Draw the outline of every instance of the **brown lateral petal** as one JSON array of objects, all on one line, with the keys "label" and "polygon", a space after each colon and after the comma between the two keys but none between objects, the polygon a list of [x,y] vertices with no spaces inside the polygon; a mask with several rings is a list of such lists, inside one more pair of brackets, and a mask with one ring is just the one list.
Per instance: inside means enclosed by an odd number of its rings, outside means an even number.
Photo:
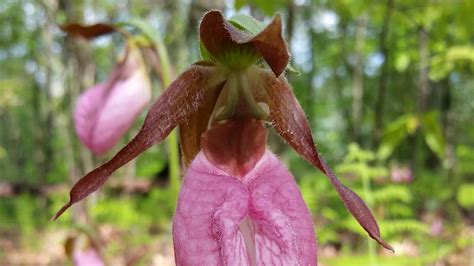
[{"label": "brown lateral petal", "polygon": [[121,167],[155,144],[160,142],[179,124],[184,122],[190,115],[196,111],[203,101],[208,82],[211,78],[214,72],[214,68],[198,66],[195,65],[183,73],[174,81],[170,85],[160,96],[151,108],[139,133],[109,161],[93,170],[83,177],[75,184],[70,193],[70,201],[57,212],[53,219],[57,219],[62,213],[75,203],[83,199],[100,188],[114,171]]},{"label": "brown lateral petal", "polygon": [[224,82],[221,85],[214,88],[209,88],[206,92],[204,97],[204,101],[196,112],[191,115],[188,120],[183,123],[179,125],[180,140],[180,144],[183,155],[183,161],[185,166],[188,166],[197,154],[201,149],[201,135],[206,131],[210,117],[213,111],[215,104],[222,89]]},{"label": "brown lateral petal", "polygon": [[200,23],[200,38],[204,45],[211,55],[218,58],[229,51],[236,50],[242,50],[243,46],[251,45],[255,51],[263,57],[270,67],[276,76],[279,76],[285,69],[289,59],[289,55],[286,44],[282,36],[282,24],[280,15],[277,15],[268,26],[255,36],[252,36],[238,29],[228,22],[225,19],[220,11],[215,10],[207,12]]},{"label": "brown lateral petal", "polygon": [[115,28],[112,25],[100,23],[91,25],[84,25],[76,23],[73,23],[62,26],[61,25],[61,29],[66,32],[73,35],[82,37],[88,39],[94,38],[97,37],[115,32]]},{"label": "brown lateral petal", "polygon": [[371,237],[388,250],[394,251],[393,247],[381,239],[378,225],[373,215],[367,206],[359,196],[340,182],[319,154],[313,141],[309,124],[303,111],[299,103],[295,97],[290,86],[284,77],[276,79],[269,72],[262,72],[262,81],[268,85],[267,89],[269,96],[270,116],[270,120],[273,126],[277,131],[290,145],[295,150],[314,166],[318,168],[329,177],[330,182],[337,191],[343,202],[346,207],[359,223],[368,233]]}]

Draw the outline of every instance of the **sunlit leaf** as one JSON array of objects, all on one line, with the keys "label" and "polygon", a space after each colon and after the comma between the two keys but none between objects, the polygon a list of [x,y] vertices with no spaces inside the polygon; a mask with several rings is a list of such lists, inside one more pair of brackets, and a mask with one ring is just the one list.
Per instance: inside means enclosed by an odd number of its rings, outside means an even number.
[{"label": "sunlit leaf", "polygon": [[388,125],[384,131],[384,132],[380,146],[377,152],[377,157],[382,160],[387,159],[404,139],[415,130],[418,124],[416,116],[412,114],[408,114],[400,117]]},{"label": "sunlit leaf", "polygon": [[439,112],[429,112],[423,116],[423,131],[426,143],[431,150],[440,158],[444,158],[445,152],[445,142],[441,127],[439,120]]},{"label": "sunlit leaf", "polygon": [[474,207],[474,183],[465,183],[460,186],[458,190],[456,198],[458,202],[462,207],[466,208],[470,208]]}]

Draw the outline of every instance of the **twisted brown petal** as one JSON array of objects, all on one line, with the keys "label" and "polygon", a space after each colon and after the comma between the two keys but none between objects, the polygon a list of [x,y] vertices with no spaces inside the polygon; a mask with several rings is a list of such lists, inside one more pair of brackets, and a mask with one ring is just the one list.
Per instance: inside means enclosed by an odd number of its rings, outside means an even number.
[{"label": "twisted brown petal", "polygon": [[222,89],[222,85],[214,88],[210,88],[206,91],[203,102],[197,111],[190,116],[188,120],[183,123],[179,125],[180,140],[180,144],[183,155],[183,162],[185,166],[188,166],[197,154],[201,149],[201,135],[207,130],[208,124],[210,118],[219,95]]},{"label": "twisted brown petal", "polygon": [[359,196],[340,182],[319,154],[313,141],[309,124],[301,107],[294,95],[290,86],[287,82],[285,78],[281,77],[276,79],[273,75],[267,72],[262,72],[262,82],[267,85],[267,90],[269,97],[268,101],[270,108],[270,120],[273,126],[277,131],[290,145],[296,151],[314,166],[318,168],[329,177],[330,182],[337,191],[343,202],[346,207],[359,223],[367,232],[371,237],[388,250],[394,251],[393,247],[381,239],[378,225],[374,217],[367,206]]},{"label": "twisted brown petal", "polygon": [[84,25],[76,23],[72,23],[62,26],[61,25],[61,29],[66,32],[73,35],[82,37],[86,39],[91,39],[97,37],[115,32],[115,27],[111,25],[107,24],[100,23],[91,25]]},{"label": "twisted brown petal", "polygon": [[70,201],[56,213],[52,220],[57,219],[62,213],[75,203],[83,199],[100,188],[114,171],[121,167],[155,144],[160,142],[179,124],[187,120],[191,114],[195,112],[204,100],[204,96],[210,80],[214,72],[214,68],[195,65],[180,75],[161,95],[151,108],[139,133],[109,161],[90,172],[79,180],[74,186],[70,193]]},{"label": "twisted brown petal", "polygon": [[200,25],[200,38],[206,48],[211,55],[218,59],[228,53],[234,51],[250,50],[262,56],[268,64],[277,77],[284,71],[288,63],[289,55],[286,44],[282,37],[282,27],[281,18],[278,14],[268,26],[255,36],[250,35],[247,33],[238,29],[224,19],[223,14],[219,11],[214,10],[205,14]]}]

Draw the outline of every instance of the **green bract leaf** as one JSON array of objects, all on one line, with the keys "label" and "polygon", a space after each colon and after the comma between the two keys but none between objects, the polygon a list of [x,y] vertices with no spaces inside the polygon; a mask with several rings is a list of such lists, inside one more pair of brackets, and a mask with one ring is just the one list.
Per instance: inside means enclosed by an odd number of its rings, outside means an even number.
[{"label": "green bract leaf", "polygon": [[230,18],[228,21],[233,25],[238,28],[242,30],[244,30],[253,35],[257,34],[265,28],[265,25],[260,21],[259,21],[252,17],[244,14],[238,13]]},{"label": "green bract leaf", "polygon": [[201,40],[199,43],[199,49],[201,57],[202,60],[207,61],[215,62],[215,60],[206,48],[202,42]]}]

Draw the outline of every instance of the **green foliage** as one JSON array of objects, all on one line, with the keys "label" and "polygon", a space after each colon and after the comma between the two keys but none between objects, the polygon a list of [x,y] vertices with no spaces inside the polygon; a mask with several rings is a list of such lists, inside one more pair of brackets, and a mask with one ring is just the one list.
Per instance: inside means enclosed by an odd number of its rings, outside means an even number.
[{"label": "green foliage", "polygon": [[474,206],[474,183],[465,183],[460,186],[457,193],[457,200],[460,205],[465,208],[473,208]]},{"label": "green foliage", "polygon": [[407,114],[400,117],[386,127],[380,147],[377,153],[378,157],[382,160],[386,160],[402,142],[407,137],[416,133],[418,129],[421,129],[426,143],[431,150],[440,158],[444,158],[445,148],[445,141],[439,121],[439,112],[428,112],[422,115]]},{"label": "green foliage", "polygon": [[126,198],[104,198],[96,203],[91,209],[91,213],[94,218],[94,220],[100,223],[108,223],[113,224],[117,226],[122,230],[126,230],[134,228],[146,228],[150,224],[150,220],[146,213],[142,213],[137,207],[137,203],[133,200]]},{"label": "green foliage", "polygon": [[[420,251],[419,256],[404,256],[398,252],[391,256],[375,254],[378,265],[423,265],[440,264],[444,257],[467,248],[472,242],[469,233],[473,208],[474,140],[474,58],[472,16],[474,12],[474,1],[381,1],[336,0],[332,1],[236,0],[233,8],[226,7],[232,24],[255,35],[277,13],[281,14],[293,65],[302,72],[300,76],[289,75],[289,79],[311,123],[318,148],[346,185],[359,193],[370,206],[379,222],[382,235],[392,244],[415,242]],[[114,23],[139,19],[140,42],[154,40],[160,34],[178,74],[199,57],[196,28],[202,13],[194,2],[150,3],[141,0],[119,4],[114,1],[69,1],[61,6],[49,1],[20,1],[3,1],[0,5],[0,142],[0,185],[14,186],[13,194],[0,198],[0,245],[12,239],[27,247],[42,246],[40,235],[46,231],[64,235],[77,229],[77,213],[67,212],[56,223],[49,222],[49,218],[69,198],[66,190],[45,189],[52,183],[67,187],[82,174],[111,157],[91,157],[77,140],[71,120],[75,102],[79,94],[94,83],[105,80],[123,43],[117,35],[100,38],[92,44],[67,37],[56,26],[69,22],[85,22],[94,17],[99,22]],[[320,247],[343,245],[334,258],[321,261],[328,265],[370,265],[374,257],[366,256],[367,236],[350,216],[325,176],[315,170],[271,135],[272,149],[281,155],[299,183],[302,194],[314,218]],[[98,193],[98,200],[87,203],[91,220],[98,226],[109,226],[122,232],[107,245],[107,254],[132,254],[134,248],[150,245],[149,253],[156,253],[156,238],[168,231],[176,204],[175,195],[168,187],[154,187],[146,193],[115,194],[105,190]],[[137,159],[136,176],[154,182],[169,169],[166,148],[153,147]],[[395,183],[389,179],[391,165],[410,165],[414,177],[411,183]],[[444,227],[440,236],[430,236],[429,228],[432,217],[442,220]],[[382,118],[381,139],[375,127],[377,113]],[[362,109],[360,120],[355,119],[353,109],[359,103]],[[364,93],[359,100],[354,93],[359,81]],[[376,107],[379,95],[383,96],[382,113]],[[426,50],[421,49],[423,32],[427,35]],[[203,59],[213,61],[212,57],[201,49]],[[5,249],[0,261],[10,253]],[[243,13],[253,14],[257,20]]]},{"label": "green foliage", "polygon": [[137,159],[136,171],[136,175],[140,177],[144,177],[151,178],[158,173],[162,172],[166,166],[166,156],[160,147],[153,147]]},{"label": "green foliage", "polygon": [[412,194],[410,190],[407,186],[403,185],[387,185],[382,187],[381,187],[372,193],[372,196],[375,204],[382,204],[388,202],[399,201],[403,203],[410,203],[412,200]]},{"label": "green foliage", "polygon": [[[376,157],[375,153],[362,149],[356,144],[350,144],[348,153],[345,157],[343,163],[336,167],[337,173],[348,174],[357,179],[363,182],[358,186],[352,185],[351,187],[356,191],[360,192],[363,198],[372,209],[376,210],[383,207],[389,210],[384,217],[377,217],[383,236],[388,239],[392,239],[404,233],[410,233],[414,235],[425,234],[429,233],[429,228],[426,224],[413,219],[413,212],[411,212],[408,204],[412,204],[413,194],[407,185],[385,184],[380,187],[374,185],[370,180],[376,180],[387,175],[387,170],[383,167],[378,167],[373,165]],[[346,217],[341,225],[345,228],[365,236],[366,232],[356,223],[352,217]]]},{"label": "green foliage", "polygon": [[235,8],[238,10],[245,6],[250,5],[256,7],[263,12],[266,16],[271,16],[280,9],[284,7],[290,2],[287,0],[276,0],[272,1],[260,0],[236,0],[234,3]]},{"label": "green foliage", "polygon": [[456,154],[458,159],[458,167],[461,174],[470,175],[474,175],[474,148],[464,145],[459,145],[456,150]]},{"label": "green foliage", "polygon": [[429,75],[432,80],[440,80],[445,77],[452,72],[458,62],[462,62],[474,69],[474,46],[454,46],[447,49],[441,54],[434,56],[431,60],[431,66]]}]

